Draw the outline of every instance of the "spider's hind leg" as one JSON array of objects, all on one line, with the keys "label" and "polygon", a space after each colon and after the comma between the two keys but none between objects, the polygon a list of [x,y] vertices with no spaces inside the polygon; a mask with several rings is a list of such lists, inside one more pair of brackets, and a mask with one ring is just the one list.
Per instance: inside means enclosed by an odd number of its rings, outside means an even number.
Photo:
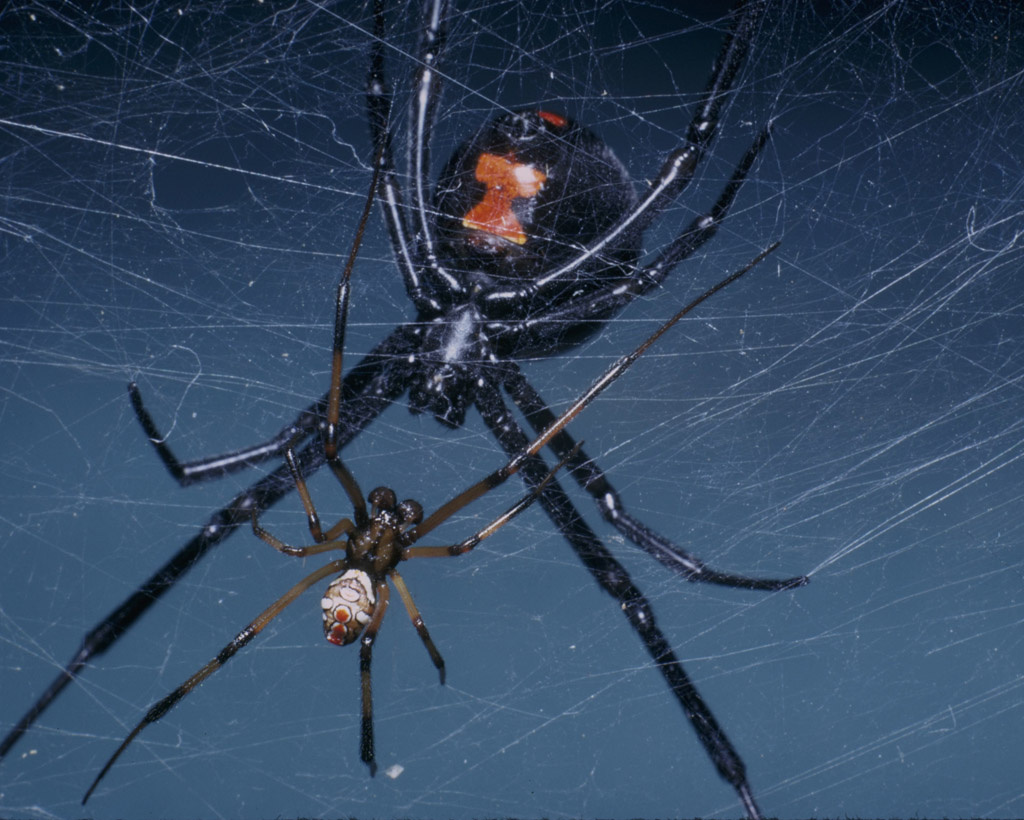
[{"label": "spider's hind leg", "polygon": [[[677,658],[668,640],[656,623],[652,607],[625,569],[590,528],[556,480],[552,480],[539,497],[540,504],[600,587],[618,601],[621,610],[642,642],[694,728],[702,745],[719,773],[735,790],[751,820],[761,817],[746,776],[745,764]],[[513,456],[525,451],[528,443],[526,436],[508,411],[496,385],[490,384],[478,393],[476,405],[488,426],[507,454]],[[548,478],[549,472],[540,456],[524,458],[522,473],[529,488],[535,489]]]},{"label": "spider's hind leg", "polygon": [[[578,483],[595,501],[603,517],[627,538],[672,571],[682,575],[686,580],[760,591],[780,591],[805,585],[809,580],[805,575],[783,579],[760,579],[718,571],[709,567],[698,558],[650,529],[625,511],[618,494],[608,481],[602,470],[579,447],[568,432],[562,431],[552,439],[550,446],[558,457],[567,459],[571,473]],[[518,368],[509,368],[504,387],[536,431],[546,429],[556,417]]]}]

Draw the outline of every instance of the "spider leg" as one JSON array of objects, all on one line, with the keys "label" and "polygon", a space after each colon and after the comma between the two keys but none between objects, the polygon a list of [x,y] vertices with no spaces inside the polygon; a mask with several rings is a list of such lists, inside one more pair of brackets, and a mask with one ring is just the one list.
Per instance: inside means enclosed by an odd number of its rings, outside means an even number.
[{"label": "spider leg", "polygon": [[674,267],[687,258],[711,239],[718,231],[754,162],[770,136],[770,126],[763,129],[744,155],[727,184],[710,210],[694,219],[689,226],[660,253],[651,264],[637,271],[628,279],[626,292],[632,297],[646,293],[661,284]]},{"label": "spider leg", "polygon": [[166,437],[162,434],[145,406],[137,384],[132,381],[128,386],[130,400],[138,420],[150,442],[170,474],[183,487],[205,480],[218,478],[253,466],[282,454],[290,446],[298,446],[304,438],[317,429],[321,422],[326,405],[326,397],[318,400],[302,411],[293,422],[282,428],[276,435],[264,442],[227,453],[187,462],[181,462],[166,442]]},{"label": "spider leg", "polygon": [[442,85],[438,64],[446,44],[449,0],[427,0],[424,5],[423,16],[410,111],[411,133],[409,148],[409,170],[413,188],[413,202],[417,237],[419,241],[418,256],[439,281],[443,282],[445,292],[459,294],[464,291],[462,280],[446,271],[438,257],[434,224],[436,216],[430,200],[430,147]]},{"label": "spider leg", "polygon": [[[809,583],[806,576],[778,580],[749,578],[712,569],[695,556],[654,532],[625,511],[618,494],[608,481],[602,470],[580,448],[569,434],[563,430],[552,439],[550,445],[557,456],[568,460],[571,473],[581,487],[594,498],[603,517],[631,541],[671,570],[682,575],[686,580],[754,590],[775,591],[794,588]],[[503,385],[535,430],[545,430],[556,418],[539,394],[525,378],[518,366],[510,367]]]},{"label": "spider leg", "polygon": [[[170,474],[182,486],[213,478],[253,466],[299,445],[303,439],[320,426],[326,409],[328,413],[326,434],[328,458],[336,474],[340,471],[335,463],[337,450],[335,443],[340,390],[341,350],[344,338],[345,317],[342,313],[342,303],[347,314],[349,280],[350,274],[363,239],[380,177],[382,150],[378,150],[369,191],[344,270],[339,290],[335,329],[332,387],[325,397],[315,402],[300,413],[295,422],[287,425],[268,441],[228,453],[184,463],[179,460],[166,442],[145,406],[136,383],[131,382],[128,387],[131,404],[144,431]],[[338,478],[350,495],[354,480],[342,466]],[[360,494],[357,505],[357,519],[361,505],[365,514],[365,507]]]},{"label": "spider leg", "polygon": [[[420,312],[440,313],[450,301],[451,293],[461,293],[462,287],[458,280],[442,269],[433,248],[434,242],[425,190],[429,185],[429,161],[427,147],[440,92],[436,71],[436,63],[445,40],[448,0],[427,0],[424,4],[419,58],[413,98],[412,121],[416,137],[410,160],[420,171],[412,173],[415,189],[414,198],[418,235],[415,240],[409,229],[401,187],[396,176],[391,128],[393,116],[391,91],[386,78],[384,51],[388,46],[383,0],[374,0],[374,33],[366,98],[371,135],[382,173],[379,196],[395,254],[409,297]],[[421,243],[426,245],[426,264],[420,265]]]},{"label": "spider leg", "polygon": [[[354,476],[343,463],[338,453],[338,442],[342,378],[343,349],[350,293],[349,277],[351,270],[373,198],[374,184],[361,221],[356,241],[337,290],[332,359],[332,375],[327,397],[327,410],[324,439],[324,452],[326,460],[352,504],[357,525],[366,526],[369,521],[364,496]],[[344,518],[325,534],[306,484],[303,474],[296,462],[292,448],[288,448],[285,453],[285,460],[305,511],[310,532],[317,544],[332,540],[352,528]],[[374,173],[374,183],[377,181],[379,166]]]},{"label": "spider leg", "polygon": [[292,602],[311,586],[326,577],[344,572],[347,564],[343,558],[331,562],[311,573],[286,592],[251,622],[211,660],[170,693],[151,707],[140,722],[132,730],[109,759],[94,780],[82,799],[83,806],[100,782],[124,751],[145,727],[159,720],[187,695],[221,667],[257,635]]},{"label": "spider leg", "polygon": [[[172,586],[198,561],[242,524],[251,520],[251,509],[266,510],[290,492],[294,485],[288,466],[282,466],[257,481],[213,515],[202,529],[159,569],[85,635],[77,652],[45,691],[0,742],[1,759],[89,661],[109,648]],[[403,393],[408,377],[404,362],[413,348],[414,336],[410,327],[401,326],[376,347],[344,380],[345,414],[338,443],[341,447],[363,430],[396,398]],[[324,461],[324,449],[320,441],[308,443],[296,458],[299,468],[306,476],[315,471]]]},{"label": "spider leg", "polygon": [[[511,507],[473,535],[457,544],[446,546],[416,546],[406,547],[403,551],[403,559],[429,557],[452,557],[464,554],[472,550],[482,541],[498,531],[532,504],[558,472],[569,461],[567,456],[561,460],[545,477],[540,483]],[[501,473],[497,471],[455,498],[457,500],[467,498],[452,509],[448,503],[442,508],[448,512],[427,529],[428,531],[473,500],[499,484],[487,482],[490,478]],[[426,533],[410,531],[410,541],[416,540]],[[523,458],[520,453],[511,463],[523,464]],[[573,454],[581,447],[581,443],[573,447]],[[470,495],[481,488],[482,493]]]},{"label": "spider leg", "polygon": [[423,619],[402,577],[396,570],[392,570],[389,575],[400,595],[412,622],[430,656],[432,661],[439,673],[441,685],[445,684],[445,663],[431,637]]},{"label": "spider leg", "polygon": [[338,542],[338,536],[344,535],[355,529],[355,525],[347,519],[343,519],[331,529],[330,533],[336,533],[334,537],[309,546],[297,547],[288,545],[266,530],[258,523],[258,512],[254,508],[251,512],[252,527],[255,535],[281,553],[296,557],[306,557],[337,549],[345,550],[346,544]]},{"label": "spider leg", "polygon": [[[285,452],[285,459],[307,517],[308,526],[315,542],[322,543],[335,540],[338,536],[351,529],[351,525],[344,518],[325,533],[322,529],[318,514],[313,503],[301,470],[295,458],[293,451],[290,449]],[[354,492],[350,492],[350,487],[342,480],[343,486],[349,494],[350,499],[358,499],[358,504],[354,503],[357,525],[364,526],[369,521],[363,497],[358,492],[358,486],[354,486]],[[337,458],[336,463],[331,465],[337,476],[340,467],[342,476],[348,477],[354,485],[355,479]]]},{"label": "spider leg", "polygon": [[[356,526],[365,527],[369,522],[365,499],[354,476],[344,464],[338,453],[338,442],[342,380],[341,376],[345,327],[350,290],[348,278],[354,257],[355,247],[338,289],[334,338],[334,347],[331,384],[328,394],[328,406],[324,444],[324,452],[327,463],[345,491],[354,509],[355,525],[344,518],[324,533],[301,469],[296,461],[292,447],[285,451],[285,460],[307,516],[308,527],[312,536],[317,543],[332,542],[341,535],[350,531]],[[254,530],[256,530],[255,509],[253,513]],[[365,225],[366,211],[361,226]]]},{"label": "spider leg", "polygon": [[392,95],[384,68],[384,50],[387,44],[383,0],[375,0],[374,9],[375,20],[374,35],[371,46],[371,65],[367,82],[366,101],[371,137],[382,173],[378,198],[381,203],[396,259],[403,277],[407,293],[419,310],[430,307],[440,310],[440,305],[431,302],[427,287],[420,277],[406,220],[402,191],[395,172],[393,142],[391,130],[392,108]]},{"label": "spider leg", "polygon": [[[558,471],[564,466],[567,460],[563,459],[534,490],[522,498],[514,505],[472,536],[455,545],[438,547],[406,547],[401,555],[403,560],[421,557],[450,557],[460,555],[470,551],[486,538],[492,535],[533,503]],[[440,676],[440,684],[445,684],[445,663],[435,645],[404,581],[396,570],[392,570],[389,574],[405,605],[414,626],[421,638]]]},{"label": "spider leg", "polygon": [[371,673],[372,648],[389,604],[390,594],[389,587],[384,579],[376,583],[377,601],[374,613],[361,638],[360,655],[360,671],[362,707],[360,753],[361,759],[369,768],[371,776],[375,776],[376,766],[374,744]]},{"label": "spider leg", "polygon": [[[678,660],[668,640],[657,626],[650,603],[632,581],[628,573],[586,523],[557,481],[553,480],[538,498],[543,508],[599,585],[614,598],[656,664],[695,730],[703,746],[722,777],[734,788],[751,820],[761,817],[746,777],[745,765]],[[478,391],[476,405],[487,425],[508,455],[523,452],[528,444],[525,434],[509,413],[495,384],[489,383]],[[548,471],[542,459],[537,456],[526,457],[523,469],[524,479],[529,487],[536,488],[544,481]]]}]

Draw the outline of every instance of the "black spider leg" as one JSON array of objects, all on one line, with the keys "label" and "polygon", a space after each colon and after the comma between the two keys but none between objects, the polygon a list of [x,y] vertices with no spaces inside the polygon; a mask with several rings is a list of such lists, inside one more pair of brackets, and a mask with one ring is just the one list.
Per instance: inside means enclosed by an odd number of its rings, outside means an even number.
[{"label": "black spider leg", "polygon": [[316,430],[320,424],[326,408],[325,398],[319,399],[300,412],[294,421],[284,427],[273,437],[255,445],[223,454],[187,462],[181,462],[169,446],[146,408],[137,384],[132,382],[128,387],[131,404],[142,427],[165,467],[174,479],[183,487],[202,481],[219,478],[230,473],[247,469],[269,459],[282,455],[290,447],[298,447],[303,439]]},{"label": "black spider leg", "polygon": [[[426,145],[433,127],[440,90],[436,63],[445,41],[448,0],[436,0],[426,5],[415,81],[416,89],[411,115],[417,137],[411,159],[415,164],[415,199],[419,234],[415,248],[408,228],[402,194],[395,171],[393,141],[391,131],[392,97],[384,69],[385,28],[383,0],[375,0],[375,27],[371,50],[371,65],[366,94],[370,129],[380,174],[379,196],[394,251],[409,297],[419,311],[440,312],[451,300],[451,294],[463,291],[460,282],[441,268],[433,248],[434,242],[424,190],[429,184],[429,155]],[[189,462],[181,462],[167,444],[145,406],[137,386],[133,382],[129,387],[132,405],[143,428],[169,473],[183,486],[242,470],[283,454],[289,446],[295,447],[322,423],[327,402],[322,398],[310,405],[273,437],[250,447]],[[425,268],[416,261],[425,251],[427,262]],[[440,294],[450,294],[442,301]]]},{"label": "black spider leg", "polygon": [[[569,542],[580,560],[603,589],[616,599],[630,624],[655,662],[697,733],[701,743],[722,777],[735,789],[749,818],[756,820],[761,817],[746,776],[745,765],[678,660],[668,640],[658,627],[650,604],[622,566],[579,514],[557,480],[553,480],[540,495],[539,502],[557,528]],[[489,379],[477,392],[476,405],[490,430],[510,457],[526,449],[528,439],[508,411],[496,386]],[[534,490],[550,472],[542,458],[535,456],[528,459],[522,471],[527,486]]]},{"label": "black spider leg", "polygon": [[[452,302],[452,295],[462,292],[462,283],[441,268],[433,249],[434,242],[424,190],[429,172],[428,153],[423,141],[429,138],[436,112],[440,85],[436,70],[437,58],[446,38],[447,0],[435,0],[425,3],[420,41],[420,55],[414,79],[413,111],[410,116],[420,144],[409,159],[418,164],[420,172],[414,174],[415,181],[418,234],[414,241],[409,229],[402,189],[396,176],[391,126],[393,113],[392,94],[386,78],[384,51],[388,46],[384,14],[384,0],[374,0],[374,36],[371,48],[371,62],[366,95],[369,125],[375,152],[381,155],[381,182],[378,196],[384,214],[396,259],[402,274],[407,294],[419,312],[436,315]],[[426,245],[429,250],[426,263],[421,266],[419,258]]]},{"label": "black spider leg", "polygon": [[434,0],[425,7],[412,86],[415,90],[409,110],[410,122],[410,135],[408,146],[412,193],[418,251],[417,258],[444,285],[445,291],[455,295],[463,292],[462,280],[445,270],[438,257],[435,232],[436,216],[430,202],[430,149],[442,86],[442,77],[439,71],[439,61],[446,45],[449,0]]},{"label": "black spider leg", "polygon": [[[176,457],[145,407],[136,383],[128,384],[132,406],[143,429],[170,474],[183,486],[249,467],[283,452],[286,456],[317,428],[323,427],[326,458],[336,475],[345,470],[337,457],[337,425],[341,388],[337,375],[340,371],[345,322],[339,311],[347,310],[350,275],[357,256],[379,184],[384,150],[377,150],[373,178],[353,244],[343,272],[337,299],[338,316],[335,323],[332,387],[325,396],[302,411],[296,421],[285,427],[274,437],[266,442],[226,454],[183,464]],[[358,520],[363,503],[353,498]]]},{"label": "black spider leg", "polygon": [[[582,451],[569,433],[562,431],[551,440],[551,447],[559,458],[566,458],[572,474],[580,486],[593,497],[605,519],[635,544],[668,568],[680,574],[688,581],[710,583],[730,587],[766,591],[778,591],[805,585],[809,579],[805,576],[778,580],[753,578],[722,572],[709,567],[694,555],[654,532],[625,511],[619,496],[597,464]],[[526,379],[517,364],[509,363],[503,386],[537,432],[547,428],[556,417],[539,394]]]},{"label": "black spider leg", "polygon": [[[344,268],[338,292],[332,371],[332,387],[326,395],[301,412],[296,421],[285,427],[274,437],[266,442],[223,455],[183,464],[176,457],[145,407],[136,383],[129,384],[130,399],[138,420],[168,471],[183,486],[202,480],[220,477],[226,473],[247,468],[283,452],[287,457],[314,430],[323,426],[326,457],[333,471],[338,474],[345,471],[337,457],[337,425],[341,388],[339,379],[344,333],[346,321],[340,314],[343,308],[347,311],[350,274],[356,260],[377,190],[383,165],[383,147],[375,153],[373,178],[351,249]],[[358,519],[362,503],[353,496]]]},{"label": "black spider leg", "polygon": [[[688,128],[683,147],[677,149],[670,155],[650,190],[635,207],[604,235],[559,268],[519,288],[489,291],[484,297],[484,312],[491,316],[496,309],[501,315],[529,309],[548,294],[563,288],[577,277],[581,269],[600,259],[604,249],[628,237],[641,236],[655,219],[679,196],[692,180],[696,170],[717,132],[721,109],[747,54],[754,29],[763,12],[763,0],[756,0],[748,4],[741,2],[734,11],[736,18],[719,54],[710,79]],[[767,139],[767,129],[763,129],[745,156],[719,201],[727,203],[717,218],[723,218],[746,174]],[[679,248],[673,261],[660,263],[667,266],[661,278],[676,264],[698,248],[714,234],[713,230],[686,250]]]},{"label": "black spider leg", "polygon": [[[368,116],[380,182],[377,193],[388,227],[394,253],[402,274],[408,296],[419,311],[439,312],[443,307],[438,294],[462,292],[461,283],[441,268],[436,258],[423,189],[428,184],[429,156],[424,144],[415,151],[415,160],[420,171],[417,175],[416,198],[419,223],[426,236],[419,241],[430,246],[429,263],[425,270],[417,263],[415,255],[422,248],[414,248],[407,225],[401,188],[396,177],[391,129],[392,97],[384,69],[384,49],[387,45],[384,16],[384,0],[375,0],[375,26],[371,49],[371,64],[366,93]],[[140,423],[169,473],[182,487],[242,470],[283,454],[290,447],[296,447],[321,425],[327,407],[326,396],[311,404],[270,439],[243,449],[182,463],[169,446],[146,408],[136,383],[129,384],[131,402]],[[411,118],[416,122],[418,140],[429,140],[440,92],[440,84],[434,68],[445,41],[448,0],[434,0],[426,8],[421,36],[420,56],[415,79],[417,87]],[[450,304],[450,295],[443,303]],[[423,269],[427,279],[420,277]]]},{"label": "black spider leg", "polygon": [[[0,742],[0,759],[4,756],[16,742],[91,659],[103,653],[115,642],[172,586],[197,562],[241,525],[248,525],[251,520],[251,509],[265,510],[292,491],[294,483],[287,465],[282,465],[247,488],[211,517],[199,533],[86,635],[78,651],[41,696]],[[407,358],[414,348],[415,337],[410,326],[400,326],[359,363],[344,379],[343,396],[343,416],[339,424],[338,445],[342,446],[362,431],[395,399],[403,393],[408,379]],[[324,449],[320,440],[308,444],[296,457],[303,475],[311,475],[324,463]]]}]

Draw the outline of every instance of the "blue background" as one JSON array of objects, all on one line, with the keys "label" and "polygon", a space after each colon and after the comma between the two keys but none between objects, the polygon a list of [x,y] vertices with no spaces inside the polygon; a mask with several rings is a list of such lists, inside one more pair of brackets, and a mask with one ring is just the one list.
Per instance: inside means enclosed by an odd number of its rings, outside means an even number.
[{"label": "blue background", "polygon": [[[775,816],[1021,816],[1022,664],[1022,258],[1024,146],[1022,17],[993,5],[945,10],[918,3],[867,9],[778,2],[766,14],[716,144],[693,185],[649,235],[656,249],[711,202],[759,127],[773,119],[774,137],[717,239],[572,354],[523,364],[530,379],[556,409],[691,297],[778,238],[784,244],[767,263],[685,321],[573,425],[634,513],[720,569],[766,576],[812,575],[808,588],[772,595],[687,585],[622,541],[575,488],[574,498],[653,603],[659,622],[745,760],[762,809]],[[159,464],[130,411],[124,384],[135,378],[180,455],[199,458],[266,438],[327,387],[333,290],[368,185],[370,150],[361,101],[372,19],[362,5],[150,4],[94,13],[12,2],[0,14],[0,226],[0,732],[8,729],[75,651],[84,631],[109,611],[251,477],[179,490]],[[294,606],[233,662],[134,743],[87,806],[93,816],[736,816],[739,811],[630,628],[537,509],[529,511],[469,557],[409,564],[403,573],[449,665],[443,689],[400,607],[387,617],[373,665],[380,773],[372,781],[358,758],[358,654],[323,642],[315,593]],[[675,10],[635,2],[542,4],[464,3],[454,12],[434,169],[466,134],[500,110],[542,106],[583,120],[613,145],[641,188],[679,141],[727,25],[716,3]],[[315,565],[280,556],[245,531],[229,539],[72,686],[0,765],[0,815],[25,817],[76,816],[85,786],[144,710],[214,654],[250,618]],[[456,432],[397,405],[344,452],[365,489],[384,482],[431,507],[503,462],[476,413]],[[355,270],[349,364],[412,314],[378,217]],[[389,9],[389,76],[406,92],[415,48],[416,2]],[[522,492],[511,485],[457,517],[437,538],[459,540]],[[300,505],[291,497],[265,516],[266,525],[292,544],[308,540]],[[324,474],[311,483],[325,519],[349,514],[339,488]]]}]

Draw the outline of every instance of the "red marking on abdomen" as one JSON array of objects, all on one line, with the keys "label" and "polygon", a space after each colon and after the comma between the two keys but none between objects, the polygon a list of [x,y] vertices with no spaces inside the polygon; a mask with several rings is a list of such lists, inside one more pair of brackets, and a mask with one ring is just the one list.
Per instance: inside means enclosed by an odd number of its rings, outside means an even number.
[{"label": "red marking on abdomen", "polygon": [[513,199],[533,197],[539,192],[546,178],[545,174],[532,165],[517,163],[515,159],[482,152],[477,162],[475,178],[486,185],[483,199],[466,214],[462,221],[464,227],[475,230],[480,230],[504,238],[521,245],[525,243],[527,238],[518,219],[511,209]]},{"label": "red marking on abdomen", "polygon": [[558,128],[564,128],[568,124],[566,119],[558,115],[547,111],[541,110],[537,112],[539,117]]}]

